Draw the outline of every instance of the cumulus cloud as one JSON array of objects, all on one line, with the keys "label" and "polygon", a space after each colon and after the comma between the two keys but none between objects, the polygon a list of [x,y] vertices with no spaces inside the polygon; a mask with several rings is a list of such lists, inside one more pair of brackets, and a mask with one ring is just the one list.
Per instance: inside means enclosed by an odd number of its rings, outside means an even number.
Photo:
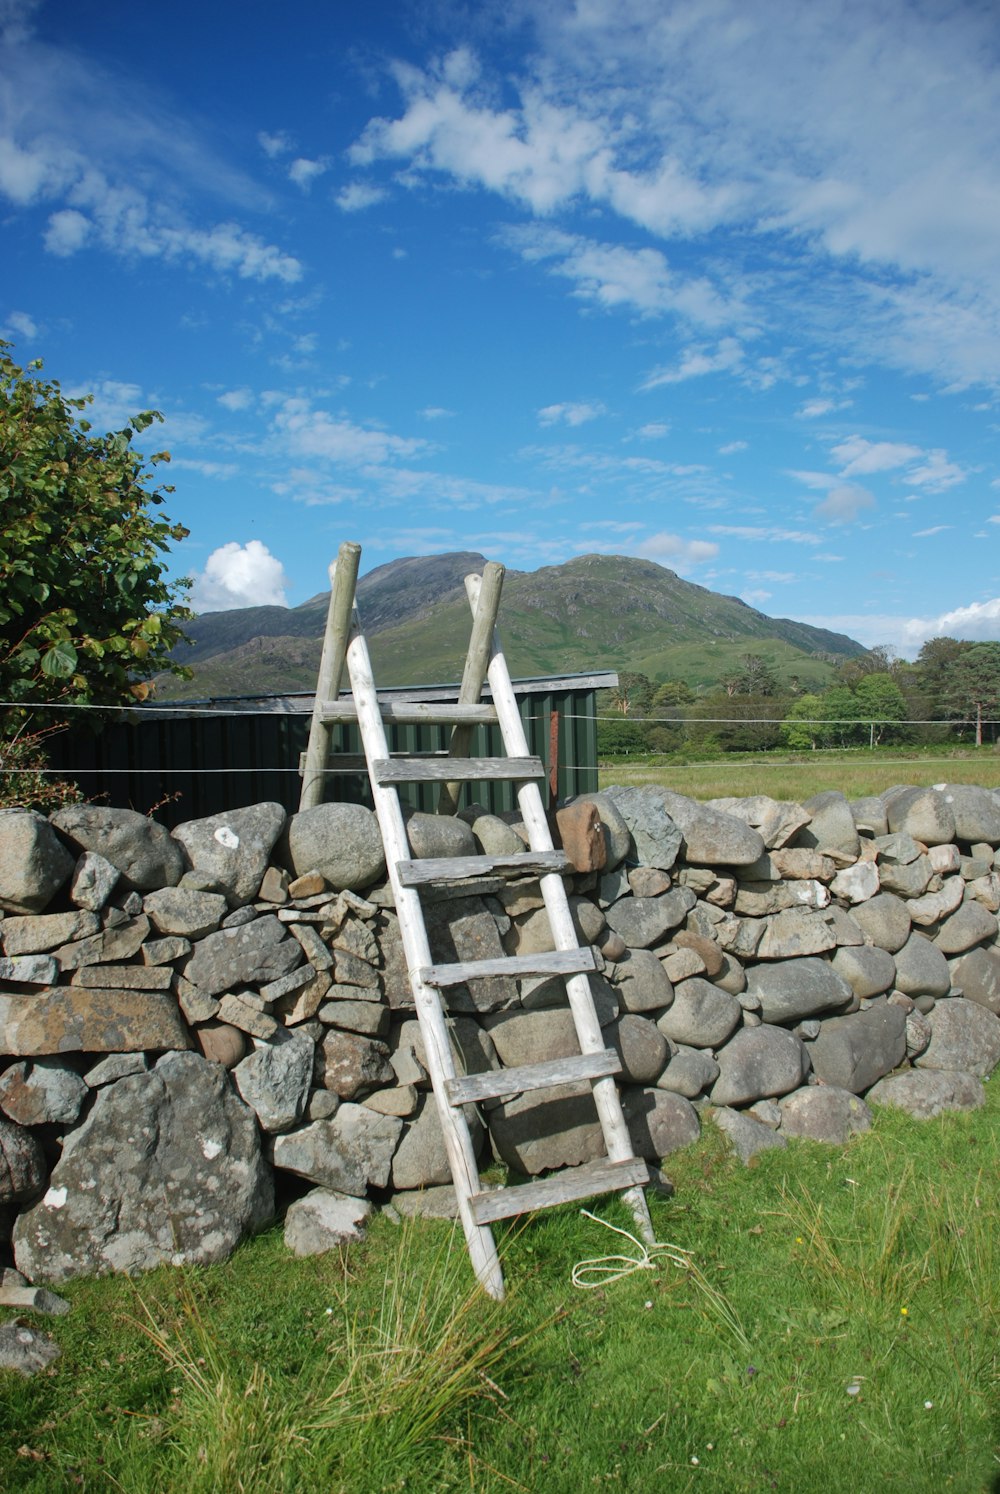
[{"label": "cumulus cloud", "polygon": [[739,368],[744,362],[744,352],[738,341],[732,338],[724,338],[713,351],[702,347],[686,349],[679,364],[672,368],[658,368],[653,370],[639,386],[641,391],[647,392],[662,386],[681,382],[715,373],[732,371]]},{"label": "cumulus cloud", "polygon": [[907,659],[915,658],[923,644],[933,637],[948,636],[972,642],[1000,641],[1000,597],[983,602],[973,603],[928,617],[886,614],[803,615],[798,619],[811,625],[846,633],[868,647],[888,643]]},{"label": "cumulus cloud", "polygon": [[716,558],[719,552],[719,545],[709,541],[685,539],[678,535],[661,531],[634,546],[634,553],[642,557],[661,562],[669,562],[672,569],[686,573]]},{"label": "cumulus cloud", "polygon": [[281,563],[259,540],[251,540],[244,545],[232,540],[216,549],[208,558],[204,571],[194,575],[190,603],[195,612],[222,611],[261,605],[287,606],[286,594],[288,583]]},{"label": "cumulus cloud", "polygon": [[388,193],[382,188],[373,184],[364,182],[355,182],[347,185],[336,195],[335,202],[342,211],[350,213],[362,211],[386,199]]},{"label": "cumulus cloud", "polygon": [[308,191],[314,180],[323,175],[329,168],[329,162],[326,158],[316,159],[300,158],[294,160],[288,168],[288,175],[290,180],[303,191]]},{"label": "cumulus cloud", "polygon": [[566,402],[551,405],[538,410],[537,417],[539,424],[546,427],[558,424],[565,424],[571,427],[576,427],[598,418],[607,412],[603,402]]},{"label": "cumulus cloud", "polygon": [[875,506],[875,497],[868,489],[856,484],[836,484],[831,487],[826,497],[814,510],[815,515],[836,524],[854,523],[862,512]]}]

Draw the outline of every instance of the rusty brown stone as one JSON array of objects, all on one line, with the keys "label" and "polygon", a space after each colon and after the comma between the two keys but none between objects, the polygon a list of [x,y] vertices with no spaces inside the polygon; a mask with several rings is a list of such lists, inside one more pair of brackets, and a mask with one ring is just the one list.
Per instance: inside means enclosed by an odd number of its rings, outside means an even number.
[{"label": "rusty brown stone", "polygon": [[558,840],[574,870],[580,874],[600,870],[606,865],[607,848],[599,808],[590,800],[581,800],[556,811],[556,823]]},{"label": "rusty brown stone", "polygon": [[132,1052],[142,1050],[190,1049],[193,1043],[173,995],[133,990],[92,990],[81,987],[53,987],[31,995],[0,995],[0,1028],[3,1052],[21,1057],[68,1052]]}]

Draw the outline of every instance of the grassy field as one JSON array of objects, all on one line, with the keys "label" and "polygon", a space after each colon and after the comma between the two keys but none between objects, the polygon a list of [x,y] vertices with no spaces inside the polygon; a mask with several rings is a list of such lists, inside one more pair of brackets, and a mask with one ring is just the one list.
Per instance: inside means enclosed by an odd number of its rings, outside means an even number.
[{"label": "grassy field", "polygon": [[838,789],[850,799],[874,795],[895,784],[927,786],[942,782],[974,784],[991,788],[1000,787],[1000,754],[993,746],[980,749],[929,749],[924,753],[894,749],[873,752],[862,749],[820,751],[798,754],[736,754],[715,762],[678,763],[665,759],[628,757],[601,761],[600,786],[656,784],[697,799],[765,794],[774,799],[800,802],[823,790]]},{"label": "grassy field", "polygon": [[[0,1452],[0,1486],[7,1490],[218,1491],[231,1494],[274,1494],[278,1491],[579,1491],[606,1488],[641,1491],[979,1491],[997,1488],[1000,1372],[1000,1094],[996,1085],[982,1111],[917,1123],[892,1110],[877,1112],[874,1129],[842,1148],[795,1141],[748,1169],[732,1160],[710,1122],[699,1143],[669,1160],[676,1195],[650,1200],[659,1240],[673,1244],[643,1268],[585,1291],[571,1285],[573,1263],[614,1253],[640,1257],[636,1246],[570,1206],[523,1222],[503,1241],[509,1300],[499,1307],[474,1290],[461,1236],[447,1223],[396,1224],[381,1216],[358,1247],[298,1262],[286,1252],[278,1227],[248,1243],[223,1267],[70,1284],[71,1315],[50,1323],[64,1353],[51,1371],[28,1381],[0,1375],[5,1435]],[[630,1221],[619,1200],[604,1200],[595,1214],[626,1229]]]}]

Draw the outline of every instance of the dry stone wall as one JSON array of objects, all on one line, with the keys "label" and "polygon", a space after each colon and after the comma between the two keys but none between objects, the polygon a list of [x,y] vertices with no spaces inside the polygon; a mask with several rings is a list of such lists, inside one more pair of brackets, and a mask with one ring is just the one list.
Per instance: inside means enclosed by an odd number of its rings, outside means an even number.
[{"label": "dry stone wall", "polygon": [[[76,805],[46,818],[22,809],[0,812],[0,1235],[23,1278],[36,1282],[172,1262],[217,1260],[282,1208],[289,1246],[303,1254],[357,1235],[374,1207],[453,1211],[448,1169],[374,815],[360,806],[326,805],[289,817],[277,804],[260,804],[168,830],[134,812]],[[891,1102],[919,1118],[983,1103],[983,1084],[1000,1060],[1000,796],[984,789],[948,784],[851,802],[831,791],[800,805],[758,797],[702,804],[658,788],[614,787],[561,809],[557,829],[575,870],[567,880],[581,941],[600,950],[604,969],[591,982],[604,1036],[622,1057],[622,1099],[636,1150],[654,1164],[692,1142],[709,1114],[744,1159],[796,1136],[841,1144],[871,1124],[871,1105]],[[495,977],[449,992],[450,1031],[459,1069],[472,1073],[577,1051],[560,979]],[[468,1114],[481,1155],[529,1175],[594,1159],[604,1147],[586,1083],[495,1100]],[[551,948],[537,883],[496,881],[423,895],[434,957],[445,962],[538,952]],[[413,813],[407,827],[414,856],[504,854],[524,848],[516,819],[473,810],[453,819]]]}]

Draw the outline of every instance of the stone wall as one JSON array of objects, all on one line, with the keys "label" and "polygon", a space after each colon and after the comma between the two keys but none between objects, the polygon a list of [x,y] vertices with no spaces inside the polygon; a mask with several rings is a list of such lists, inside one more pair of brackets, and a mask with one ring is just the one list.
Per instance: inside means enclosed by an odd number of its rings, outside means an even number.
[{"label": "stone wall", "polygon": [[[288,817],[278,804],[261,804],[168,830],[134,812],[75,805],[46,819],[22,809],[0,812],[0,1230],[23,1277],[56,1283],[73,1275],[224,1258],[242,1236],[286,1207],[286,1239],[302,1254],[354,1235],[375,1206],[450,1212],[453,1198],[374,816],[359,806],[327,805]],[[602,1029],[623,1060],[622,1099],[637,1151],[655,1164],[695,1139],[708,1113],[743,1157],[801,1136],[840,1144],[870,1125],[872,1103],[895,1103],[918,1117],[983,1103],[983,1083],[1000,1059],[1000,796],[984,789],[947,785],[931,790],[901,787],[859,802],[826,792],[800,806],[759,797],[702,804],[657,788],[612,788],[560,810],[558,830],[576,871],[568,882],[582,941],[600,950],[605,968],[592,982]],[[495,977],[449,993],[450,1025],[459,1068],[472,1073],[577,1051],[560,979]],[[590,1160],[604,1151],[588,1085],[581,1084],[492,1102],[469,1114],[481,1155],[529,1175]],[[499,881],[423,895],[435,959],[451,961],[550,949],[537,883]],[[470,811],[455,819],[413,814],[407,828],[416,857],[523,850],[515,818]]]}]

